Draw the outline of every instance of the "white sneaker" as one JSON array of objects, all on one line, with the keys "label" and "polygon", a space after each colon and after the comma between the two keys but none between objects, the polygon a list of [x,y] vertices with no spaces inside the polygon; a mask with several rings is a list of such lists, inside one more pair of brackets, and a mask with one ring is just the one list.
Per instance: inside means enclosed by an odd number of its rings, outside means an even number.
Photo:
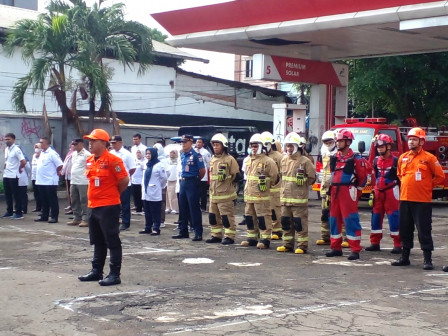
[{"label": "white sneaker", "polygon": [[174,214],[178,214],[178,212],[174,210],[173,210],[169,213]]},{"label": "white sneaker", "polygon": [[162,228],[166,227],[165,223],[160,223],[160,227]]},{"label": "white sneaker", "polygon": [[170,213],[170,209],[166,209],[165,212],[166,213]]}]

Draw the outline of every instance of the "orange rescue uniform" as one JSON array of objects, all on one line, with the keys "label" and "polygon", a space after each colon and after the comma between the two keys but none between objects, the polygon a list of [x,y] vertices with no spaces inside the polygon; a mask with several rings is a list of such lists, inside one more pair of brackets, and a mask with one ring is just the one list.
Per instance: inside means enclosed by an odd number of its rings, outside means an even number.
[{"label": "orange rescue uniform", "polygon": [[94,155],[89,156],[86,161],[86,175],[89,180],[88,193],[87,191],[88,201],[88,207],[91,208],[120,204],[120,193],[118,187],[118,181],[128,176],[127,172],[124,167],[123,162],[120,158],[112,154],[111,155],[106,149],[99,158],[95,159]]},{"label": "orange rescue uniform", "polygon": [[[421,149],[416,155],[411,151],[402,154],[399,159],[398,164],[398,176],[401,181],[400,201],[426,202],[431,202],[432,198],[432,191],[434,187],[443,183],[445,179],[445,176],[442,168],[436,157],[430,153]],[[432,183],[427,182],[432,180]]]}]

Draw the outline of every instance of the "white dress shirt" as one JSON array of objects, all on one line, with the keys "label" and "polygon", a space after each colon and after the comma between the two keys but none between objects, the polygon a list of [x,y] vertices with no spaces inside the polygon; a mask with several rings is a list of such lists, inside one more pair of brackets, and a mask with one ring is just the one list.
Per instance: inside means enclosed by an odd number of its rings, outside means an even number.
[{"label": "white dress shirt", "polygon": [[117,150],[111,150],[110,153],[121,158],[123,162],[123,164],[127,172],[128,172],[129,180],[128,186],[132,185],[131,184],[131,177],[129,173],[129,171],[136,168],[135,161],[135,157],[131,154],[132,153],[123,147],[121,147],[120,150],[116,151]]},{"label": "white dress shirt", "polygon": [[143,158],[140,160],[136,158],[135,160],[136,168],[136,169],[133,175],[132,174],[132,179],[131,183],[136,185],[140,185],[142,181],[143,176],[143,172],[145,168],[146,164],[146,160]]},{"label": "white dress shirt", "polygon": [[3,174],[3,177],[8,178],[18,178],[20,174],[19,172],[20,162],[25,159],[23,154],[20,148],[14,144],[12,146],[8,147],[6,147],[5,152],[5,166]]},{"label": "white dress shirt", "polygon": [[88,180],[85,174],[86,166],[86,159],[92,154],[84,148],[80,151],[73,151],[71,162],[72,162],[71,173],[71,184],[78,185],[88,185]]},{"label": "white dress shirt", "polygon": [[131,148],[131,153],[135,158],[136,156],[137,149],[138,150],[140,150],[144,157],[147,146],[141,143],[138,145],[133,145]]},{"label": "white dress shirt", "polygon": [[36,179],[36,185],[58,185],[59,181],[59,176],[57,170],[57,168],[63,165],[63,162],[60,157],[59,154],[50,147],[45,151],[41,151],[37,164]]},{"label": "white dress shirt", "polygon": [[35,153],[32,158],[32,161],[31,165],[32,169],[31,170],[31,178],[32,182],[34,180],[35,182],[36,178],[37,168],[38,156],[37,158]]},{"label": "white dress shirt", "polygon": [[18,182],[18,186],[28,186],[29,184],[29,179],[31,172],[31,167],[29,162],[27,161],[25,166],[24,167],[22,172],[19,177]]},{"label": "white dress shirt", "polygon": [[203,147],[204,148],[198,149],[196,147],[196,151],[202,155],[206,171],[203,178],[202,177],[201,181],[208,181],[208,172],[210,168],[211,155],[209,151]]}]

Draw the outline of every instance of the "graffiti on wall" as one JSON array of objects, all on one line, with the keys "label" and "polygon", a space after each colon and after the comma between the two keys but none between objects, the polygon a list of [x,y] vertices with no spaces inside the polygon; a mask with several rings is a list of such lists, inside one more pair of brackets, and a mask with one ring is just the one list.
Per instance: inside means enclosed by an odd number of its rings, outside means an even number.
[{"label": "graffiti on wall", "polygon": [[40,133],[41,128],[42,127],[36,124],[36,120],[30,120],[22,119],[21,128],[21,133],[24,139],[28,139],[30,143],[33,143],[33,137],[39,139],[40,137],[39,133]]}]

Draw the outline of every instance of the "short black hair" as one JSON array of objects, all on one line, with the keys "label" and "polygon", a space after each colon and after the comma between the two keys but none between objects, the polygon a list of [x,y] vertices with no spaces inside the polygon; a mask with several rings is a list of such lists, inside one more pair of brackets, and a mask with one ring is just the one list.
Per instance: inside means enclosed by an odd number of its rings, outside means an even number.
[{"label": "short black hair", "polygon": [[5,134],[5,137],[7,137],[11,138],[15,140],[16,138],[14,133],[9,133]]},{"label": "short black hair", "polygon": [[51,142],[49,138],[45,136],[46,137],[42,137],[39,139],[44,140],[49,144],[51,144]]},{"label": "short black hair", "polygon": [[141,134],[137,133],[133,135],[133,137],[137,137],[137,138],[141,139]]}]

